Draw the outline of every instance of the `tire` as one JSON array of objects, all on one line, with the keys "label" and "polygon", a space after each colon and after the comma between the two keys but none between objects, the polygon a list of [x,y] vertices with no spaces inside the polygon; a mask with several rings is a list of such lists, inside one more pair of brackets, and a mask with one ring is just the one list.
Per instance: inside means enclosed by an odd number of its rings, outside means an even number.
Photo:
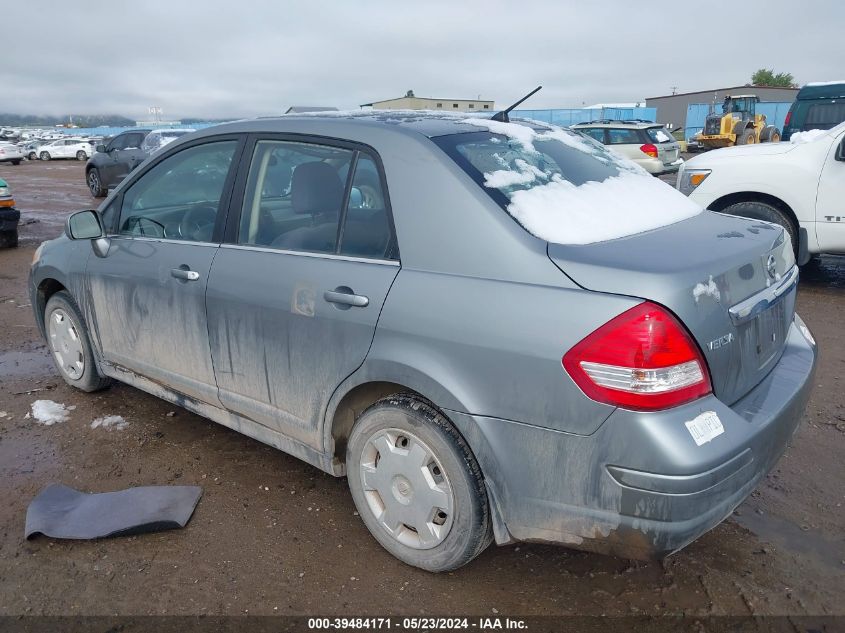
[{"label": "tire", "polygon": [[[433,572],[449,571],[468,563],[483,551],[492,541],[492,527],[488,500],[481,470],[469,447],[448,419],[430,405],[410,394],[398,394],[381,399],[364,411],[354,425],[347,445],[346,458],[348,482],[358,513],[373,536],[386,550],[405,563]],[[380,520],[384,517],[386,523],[397,526],[392,531]]]},{"label": "tire", "polygon": [[37,152],[32,151],[27,155],[27,159],[31,161],[33,161],[37,159],[38,157],[36,153]]},{"label": "tire", "polygon": [[758,201],[748,201],[733,204],[721,210],[722,213],[779,224],[786,230],[792,242],[793,251],[797,259],[798,249],[798,231],[796,226],[791,219],[785,212],[770,204]]},{"label": "tire", "polygon": [[99,172],[97,168],[90,168],[86,175],[86,181],[89,191],[94,198],[104,198],[107,194],[107,189],[103,187]]},{"label": "tire", "polygon": [[39,158],[43,161],[47,161],[51,160],[51,156],[48,152],[44,151],[39,154]]},{"label": "tire", "polygon": [[81,150],[76,153],[76,159],[79,161],[84,161],[88,159],[88,157],[85,151]]},{"label": "tire", "polygon": [[766,126],[762,131],[760,135],[760,142],[778,142],[782,139],[778,130],[775,126]]},{"label": "tire", "polygon": [[15,166],[20,165],[21,161],[22,160],[14,160],[10,162],[12,163],[11,164]]},{"label": "tire", "polygon": [[754,129],[746,129],[737,141],[737,145],[747,145],[754,144],[758,141],[755,136]]},{"label": "tire", "polygon": [[18,246],[18,230],[10,230],[8,231],[0,231],[0,248],[13,248]]},{"label": "tire", "polygon": [[[65,291],[59,291],[50,297],[45,308],[44,318],[47,341],[58,370],[65,382],[71,386],[86,392],[94,392],[108,387],[112,381],[99,373],[95,360],[88,329],[73,298]],[[64,348],[63,343],[68,341],[72,344]]]}]

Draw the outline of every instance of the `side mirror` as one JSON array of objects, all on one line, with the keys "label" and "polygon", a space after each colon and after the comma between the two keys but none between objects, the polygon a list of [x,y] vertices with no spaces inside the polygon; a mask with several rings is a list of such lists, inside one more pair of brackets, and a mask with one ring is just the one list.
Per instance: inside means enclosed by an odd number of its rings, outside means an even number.
[{"label": "side mirror", "polygon": [[845,137],[840,141],[840,142],[835,154],[835,160],[845,162]]},{"label": "side mirror", "polygon": [[97,152],[106,153],[106,147],[104,144],[100,143],[95,146],[95,151]]},{"label": "side mirror", "polygon": [[103,237],[104,233],[99,215],[95,210],[83,210],[75,213],[68,217],[65,227],[65,232],[68,237],[73,240],[95,239]]}]

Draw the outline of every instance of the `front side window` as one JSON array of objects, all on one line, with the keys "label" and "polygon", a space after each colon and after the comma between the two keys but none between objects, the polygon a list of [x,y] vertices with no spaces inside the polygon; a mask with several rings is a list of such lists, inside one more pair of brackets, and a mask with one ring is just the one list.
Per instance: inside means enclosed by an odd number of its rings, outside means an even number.
[{"label": "front side window", "polygon": [[120,150],[125,149],[128,140],[129,134],[123,134],[114,138],[110,143],[108,147],[108,151],[115,150]]},{"label": "front side window", "polygon": [[126,191],[122,201],[118,234],[140,236],[204,242],[211,241],[224,187],[227,180],[237,140],[213,142],[194,146],[176,153],[157,163]]},{"label": "front side window", "polygon": [[127,135],[127,138],[125,146],[126,149],[137,149],[141,146],[144,136],[143,134],[137,133],[132,133]]}]

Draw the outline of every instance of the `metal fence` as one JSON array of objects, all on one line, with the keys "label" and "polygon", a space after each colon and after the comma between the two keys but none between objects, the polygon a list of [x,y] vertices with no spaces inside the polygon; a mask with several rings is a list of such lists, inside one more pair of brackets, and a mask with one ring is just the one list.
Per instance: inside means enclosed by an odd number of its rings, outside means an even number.
[{"label": "metal fence", "polygon": [[638,107],[634,108],[600,108],[520,110],[514,110],[511,115],[564,126],[569,126],[574,124],[606,119],[615,120],[632,120],[637,119],[649,121],[656,121],[657,109],[648,107]]},{"label": "metal fence", "polygon": [[[756,113],[766,115],[767,124],[776,126],[778,130],[782,132],[786,115],[793,102],[761,102],[756,105]],[[690,104],[687,109],[687,113],[684,132],[684,138],[689,140],[703,129],[706,117],[710,110],[710,104]],[[715,109],[715,113],[721,113],[721,104],[716,104]]]}]

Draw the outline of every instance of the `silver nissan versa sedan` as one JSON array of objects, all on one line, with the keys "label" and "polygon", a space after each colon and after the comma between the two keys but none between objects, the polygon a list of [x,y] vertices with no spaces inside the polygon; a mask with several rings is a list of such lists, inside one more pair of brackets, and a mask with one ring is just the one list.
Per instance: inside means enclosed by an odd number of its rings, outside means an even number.
[{"label": "silver nissan versa sedan", "polygon": [[778,460],[798,425],[809,394],[816,362],[816,343],[795,311],[797,272],[788,236],[776,225],[706,212],[675,190],[580,134],[538,123],[403,112],[284,117],[232,123],[186,135],[141,165],[99,207],[70,216],[63,236],[39,246],[31,269],[31,306],[67,383],[89,392],[120,380],[284,451],[336,476],[346,476],[360,516],[378,542],[403,562],[432,571],[452,570],[475,558],[490,542],[539,541],[636,558],[663,557],[685,546],[728,516]]}]

